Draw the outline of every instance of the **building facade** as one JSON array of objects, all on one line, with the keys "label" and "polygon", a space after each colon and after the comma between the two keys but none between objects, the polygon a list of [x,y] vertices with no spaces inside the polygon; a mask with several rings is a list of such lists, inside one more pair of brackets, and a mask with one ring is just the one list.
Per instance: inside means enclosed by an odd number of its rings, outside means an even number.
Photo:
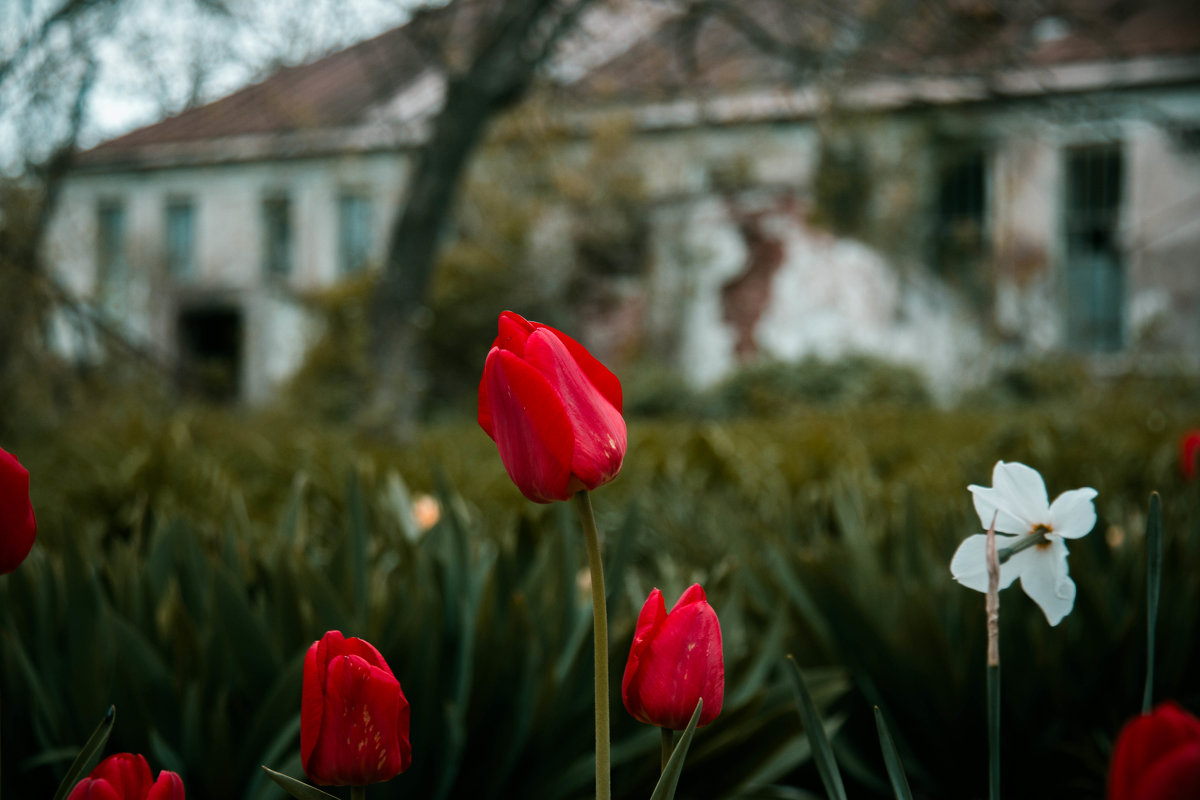
[{"label": "building facade", "polygon": [[[1200,368],[1200,26],[1193,38],[1148,35],[1120,44],[1137,17],[1119,21],[1104,50],[1086,46],[1097,37],[1047,22],[1019,61],[972,71],[863,70],[832,89],[749,69],[734,82],[704,81],[746,44],[713,47],[711,70],[689,83],[663,88],[664,70],[650,70],[674,36],[670,17],[604,62],[547,91],[568,136],[556,157],[569,164],[587,161],[595,127],[620,117],[632,131],[620,158],[638,180],[637,245],[615,249],[626,263],[597,263],[551,204],[529,245],[562,272],[591,274],[590,290],[608,297],[580,325],[582,339],[616,363],[652,340],[656,356],[697,385],[710,385],[747,361],[865,353],[913,365],[947,398],[1013,360],[1062,353],[1083,356],[1099,370]],[[412,154],[440,103],[443,84],[399,30],[85,152],[65,185],[51,232],[51,264],[63,285],[165,357],[217,374],[211,383],[217,394],[254,401],[268,398],[298,367],[321,326],[302,303],[303,296],[380,264],[393,218],[401,204]],[[386,85],[377,80],[380,58],[391,64]],[[505,158],[501,147],[480,158]]]}]

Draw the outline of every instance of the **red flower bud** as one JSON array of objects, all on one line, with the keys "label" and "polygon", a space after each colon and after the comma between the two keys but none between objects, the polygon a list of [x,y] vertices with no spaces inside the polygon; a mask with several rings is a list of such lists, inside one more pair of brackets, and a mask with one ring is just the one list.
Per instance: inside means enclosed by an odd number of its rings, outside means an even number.
[{"label": "red flower bud", "polygon": [[176,773],[164,770],[160,772],[157,781],[153,779],[148,763],[142,755],[129,753],[120,753],[109,756],[99,763],[89,776],[76,785],[67,800],[186,800],[182,781]]},{"label": "red flower bud", "polygon": [[661,591],[656,588],[650,594],[639,616],[622,684],[623,701],[629,713],[641,722],[674,730],[686,729],[699,699],[703,698],[703,707],[698,726],[708,725],[721,712],[724,692],[724,672],[721,633],[716,613],[706,601],[705,593],[699,584],[694,584],[684,592],[669,614],[666,610]]},{"label": "red flower bud", "polygon": [[301,716],[301,761],[306,774],[316,784],[358,786],[389,780],[408,768],[411,761],[409,705],[396,678],[379,652],[365,640],[345,637],[338,631],[329,631],[309,648],[304,667]]},{"label": "red flower bud", "polygon": [[30,552],[36,536],[36,522],[29,494],[29,473],[10,453],[0,449],[0,574],[11,573],[23,562]]},{"label": "red flower bud", "polygon": [[1200,472],[1200,430],[1189,430],[1180,438],[1180,471],[1185,480],[1194,480]]},{"label": "red flower bud", "polygon": [[626,425],[621,415],[622,395],[619,380],[578,342],[554,329],[505,310],[499,317],[499,333],[486,359],[479,391],[478,423],[496,443],[504,465],[514,483],[528,499],[543,503],[567,499],[582,489],[593,489],[613,479],[619,473],[627,445]]},{"label": "red flower bud", "polygon": [[1113,749],[1109,771],[1108,800],[1194,800],[1200,796],[1200,720],[1172,702],[1167,702],[1125,724]]}]

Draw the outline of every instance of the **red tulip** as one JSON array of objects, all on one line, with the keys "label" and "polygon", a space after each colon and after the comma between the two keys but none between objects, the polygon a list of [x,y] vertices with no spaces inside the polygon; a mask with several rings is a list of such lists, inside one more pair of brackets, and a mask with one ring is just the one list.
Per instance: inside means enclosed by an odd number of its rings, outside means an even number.
[{"label": "red tulip", "polygon": [[1113,750],[1109,773],[1108,800],[1195,800],[1200,797],[1200,721],[1173,702],[1164,702],[1150,712],[1130,720],[1121,731]]},{"label": "red tulip", "polygon": [[67,800],[186,800],[182,781],[176,773],[164,770],[160,772],[157,781],[153,779],[146,759],[141,755],[129,753],[120,753],[109,756],[99,763],[89,776],[76,785]]},{"label": "red tulip", "polygon": [[11,573],[23,562],[30,552],[36,536],[36,523],[29,493],[29,473],[10,453],[0,449],[0,574]]},{"label": "red tulip", "polygon": [[698,726],[707,725],[719,715],[723,704],[724,674],[721,633],[716,613],[706,601],[705,593],[699,584],[694,584],[683,593],[671,612],[667,613],[661,591],[656,588],[650,594],[639,616],[622,684],[622,696],[627,710],[639,721],[664,728],[679,730],[686,728],[700,698],[704,701]]},{"label": "red tulip", "polygon": [[409,767],[411,760],[409,736],[409,705],[396,678],[379,652],[364,639],[344,638],[339,631],[329,631],[309,648],[304,667],[301,716],[301,760],[306,774],[316,784],[360,786],[389,780]]},{"label": "red tulip", "polygon": [[1200,472],[1200,430],[1188,430],[1180,440],[1180,468],[1182,476],[1187,480],[1194,480]]},{"label": "red tulip", "polygon": [[528,499],[542,503],[568,499],[582,489],[593,489],[615,478],[621,467],[627,444],[626,425],[621,415],[622,395],[619,380],[578,342],[554,329],[505,310],[499,317],[499,332],[486,359],[479,391],[478,423],[497,444],[504,465],[514,483]]}]

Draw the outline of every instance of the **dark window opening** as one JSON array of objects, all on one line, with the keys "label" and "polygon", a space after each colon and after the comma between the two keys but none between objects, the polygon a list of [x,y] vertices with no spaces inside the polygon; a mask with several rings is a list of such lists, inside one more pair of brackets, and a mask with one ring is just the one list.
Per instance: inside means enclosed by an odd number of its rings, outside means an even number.
[{"label": "dark window opening", "polygon": [[1066,289],[1067,341],[1072,348],[1092,352],[1117,351],[1123,344],[1124,270],[1118,235],[1123,178],[1123,160],[1119,144],[1071,148],[1066,154],[1065,173],[1066,186],[1064,226],[1067,240]]},{"label": "dark window opening", "polygon": [[345,193],[339,197],[339,261],[341,274],[348,275],[361,271],[367,266],[372,245],[372,231],[371,227],[372,205],[369,198],[361,194]]},{"label": "dark window opening", "polygon": [[125,210],[122,202],[115,200],[102,200],[97,207],[97,228],[96,249],[97,283],[101,297],[110,300],[124,289],[124,285],[128,279],[125,256]]},{"label": "dark window opening", "polygon": [[179,347],[179,364],[183,388],[195,391],[206,399],[218,402],[234,402],[240,395],[240,379],[243,342],[243,322],[240,310],[228,307],[206,307],[181,311],[178,321]]},{"label": "dark window opening", "polygon": [[193,202],[188,199],[173,199],[168,201],[166,208],[166,264],[168,274],[177,277],[186,277],[194,272],[195,219]]},{"label": "dark window opening", "polygon": [[284,195],[265,197],[262,206],[262,223],[264,247],[263,255],[265,272],[269,275],[286,276],[290,274],[292,267],[292,245],[291,206],[289,198]]},{"label": "dark window opening", "polygon": [[987,165],[984,150],[977,148],[952,148],[939,158],[937,173],[937,192],[935,209],[933,263],[939,274],[956,285],[970,284],[980,277],[981,263],[987,252]]}]

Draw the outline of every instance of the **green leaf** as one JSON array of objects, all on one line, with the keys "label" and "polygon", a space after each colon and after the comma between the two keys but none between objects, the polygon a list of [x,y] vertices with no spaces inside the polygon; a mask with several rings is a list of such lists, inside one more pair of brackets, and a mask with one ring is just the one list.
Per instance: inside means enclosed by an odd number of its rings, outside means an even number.
[{"label": "green leaf", "polygon": [[672,800],[676,790],[688,749],[690,745],[700,718],[703,702],[700,698],[692,716],[664,769],[650,800]]},{"label": "green leaf", "polygon": [[339,800],[336,797],[300,780],[272,770],[264,765],[262,768],[273,781],[292,797],[298,800]]},{"label": "green leaf", "polygon": [[874,712],[881,748],[893,791],[897,800],[912,800],[911,792],[902,762],[896,750],[895,745],[883,715],[879,707],[875,705]]},{"label": "green leaf", "polygon": [[1146,536],[1147,548],[1147,667],[1142,708],[1143,713],[1147,713],[1151,710],[1153,695],[1153,680],[1155,668],[1155,645],[1157,614],[1160,593],[1163,555],[1161,502],[1158,492],[1151,494]]},{"label": "green leaf", "polygon": [[366,514],[360,481],[354,472],[348,478],[347,502],[349,537],[349,572],[348,576],[357,626],[365,627],[367,620],[368,594],[367,555],[369,535]]},{"label": "green leaf", "polygon": [[790,654],[787,658],[792,668],[790,672],[799,714],[812,747],[813,756],[821,778],[827,792],[833,800],[846,800],[846,794],[839,769],[821,720],[806,685],[799,666]]},{"label": "green leaf", "polygon": [[54,800],[64,800],[77,783],[91,771],[98,762],[100,754],[107,742],[115,721],[115,706],[110,706],[103,719],[81,749],[65,775],[54,796]]}]

